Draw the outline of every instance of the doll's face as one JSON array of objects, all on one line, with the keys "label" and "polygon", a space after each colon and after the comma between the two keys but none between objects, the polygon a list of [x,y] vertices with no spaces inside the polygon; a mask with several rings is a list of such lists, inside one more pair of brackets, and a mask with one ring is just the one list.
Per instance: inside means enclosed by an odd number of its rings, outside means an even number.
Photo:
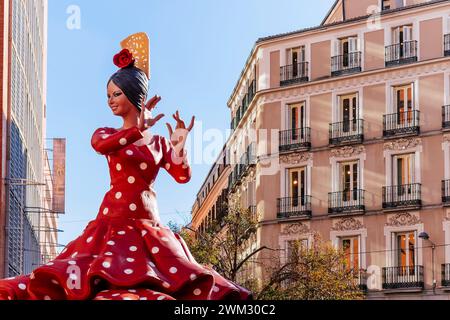
[{"label": "doll's face", "polygon": [[137,111],[136,107],[132,104],[123,92],[113,81],[110,81],[108,85],[107,90],[108,104],[112,111],[114,115],[119,116],[123,116],[133,111]]}]

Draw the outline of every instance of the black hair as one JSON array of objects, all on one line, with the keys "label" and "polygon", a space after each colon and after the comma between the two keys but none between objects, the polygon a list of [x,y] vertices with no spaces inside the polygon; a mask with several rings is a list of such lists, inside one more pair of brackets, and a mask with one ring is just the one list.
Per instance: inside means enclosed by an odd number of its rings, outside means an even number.
[{"label": "black hair", "polygon": [[141,108],[142,100],[147,97],[148,89],[148,79],[145,72],[134,66],[130,66],[125,68],[120,69],[115,73],[111,77],[108,82],[108,85],[111,81],[121,89],[131,103],[141,112]]}]

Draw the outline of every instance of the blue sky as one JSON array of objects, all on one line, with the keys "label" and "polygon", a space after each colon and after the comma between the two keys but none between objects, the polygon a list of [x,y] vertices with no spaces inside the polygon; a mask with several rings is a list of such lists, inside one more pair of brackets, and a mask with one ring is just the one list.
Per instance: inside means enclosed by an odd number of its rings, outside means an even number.
[{"label": "blue sky", "polygon": [[[224,131],[229,128],[230,114],[226,104],[247,58],[256,40],[260,37],[291,31],[319,24],[335,0],[306,1],[302,0],[165,0],[131,0],[127,1],[105,0],[49,0],[47,118],[47,138],[62,137],[67,138],[66,214],[60,217],[60,229],[65,231],[59,235],[59,243],[65,245],[79,235],[89,221],[94,219],[104,195],[109,190],[109,176],[106,160],[93,151],[90,144],[91,135],[99,126],[121,127],[121,120],[111,114],[106,101],[106,83],[109,77],[116,69],[112,62],[112,56],[120,50],[119,42],[130,34],[142,31],[147,33],[151,40],[151,66],[152,74],[149,97],[158,94],[164,98],[157,107],[167,116],[152,130],[158,134],[168,136],[165,120],[173,121],[169,116],[179,107],[183,118],[187,120],[195,114],[205,130],[213,128]],[[189,184],[179,185],[162,169],[156,184],[162,221],[184,223],[189,221],[191,208],[197,193],[210,167],[209,163],[193,165],[193,178]],[[81,14],[81,29],[68,29],[67,24],[68,17],[67,8],[72,5],[78,6]]]}]

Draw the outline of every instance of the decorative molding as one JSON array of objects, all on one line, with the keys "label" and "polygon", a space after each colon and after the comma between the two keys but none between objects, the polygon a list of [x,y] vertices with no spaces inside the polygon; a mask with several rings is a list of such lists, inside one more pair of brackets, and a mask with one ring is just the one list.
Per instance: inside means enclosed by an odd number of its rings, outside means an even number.
[{"label": "decorative molding", "polygon": [[415,148],[416,147],[422,145],[422,140],[419,138],[413,138],[407,139],[403,138],[394,141],[386,142],[384,145],[383,149],[386,150],[398,151]]},{"label": "decorative molding", "polygon": [[422,222],[416,215],[406,212],[402,212],[404,213],[398,213],[390,217],[389,218],[387,224],[386,222],[386,226],[396,227],[405,226],[411,226],[416,225],[422,223]]},{"label": "decorative molding", "polygon": [[450,142],[450,134],[444,134],[443,137],[443,141],[446,142]]},{"label": "decorative molding", "polygon": [[306,234],[310,233],[310,229],[309,226],[301,222],[297,222],[299,223],[295,223],[287,225],[282,226],[282,230],[280,234],[285,236],[292,235]]},{"label": "decorative molding", "polygon": [[335,231],[344,231],[357,230],[364,229],[365,227],[361,221],[356,219],[352,217],[348,217],[348,218],[339,219],[334,225],[334,227],[330,230]]},{"label": "decorative molding", "polygon": [[341,158],[347,158],[358,155],[365,152],[365,147],[363,146],[347,146],[342,148],[336,149],[332,149],[331,151],[331,155],[332,157]]},{"label": "decorative molding", "polygon": [[312,160],[313,156],[313,154],[312,153],[304,152],[300,153],[299,152],[295,153],[292,153],[280,156],[280,163],[289,164],[299,164]]}]

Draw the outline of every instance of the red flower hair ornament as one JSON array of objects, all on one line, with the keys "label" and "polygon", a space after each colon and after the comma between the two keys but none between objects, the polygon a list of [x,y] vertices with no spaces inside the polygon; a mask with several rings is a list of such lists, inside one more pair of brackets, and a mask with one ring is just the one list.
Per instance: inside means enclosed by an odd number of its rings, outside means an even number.
[{"label": "red flower hair ornament", "polygon": [[135,59],[133,57],[132,53],[127,49],[123,49],[123,50],[114,56],[113,61],[116,66],[120,68],[125,68],[130,66],[134,64],[135,63]]}]

